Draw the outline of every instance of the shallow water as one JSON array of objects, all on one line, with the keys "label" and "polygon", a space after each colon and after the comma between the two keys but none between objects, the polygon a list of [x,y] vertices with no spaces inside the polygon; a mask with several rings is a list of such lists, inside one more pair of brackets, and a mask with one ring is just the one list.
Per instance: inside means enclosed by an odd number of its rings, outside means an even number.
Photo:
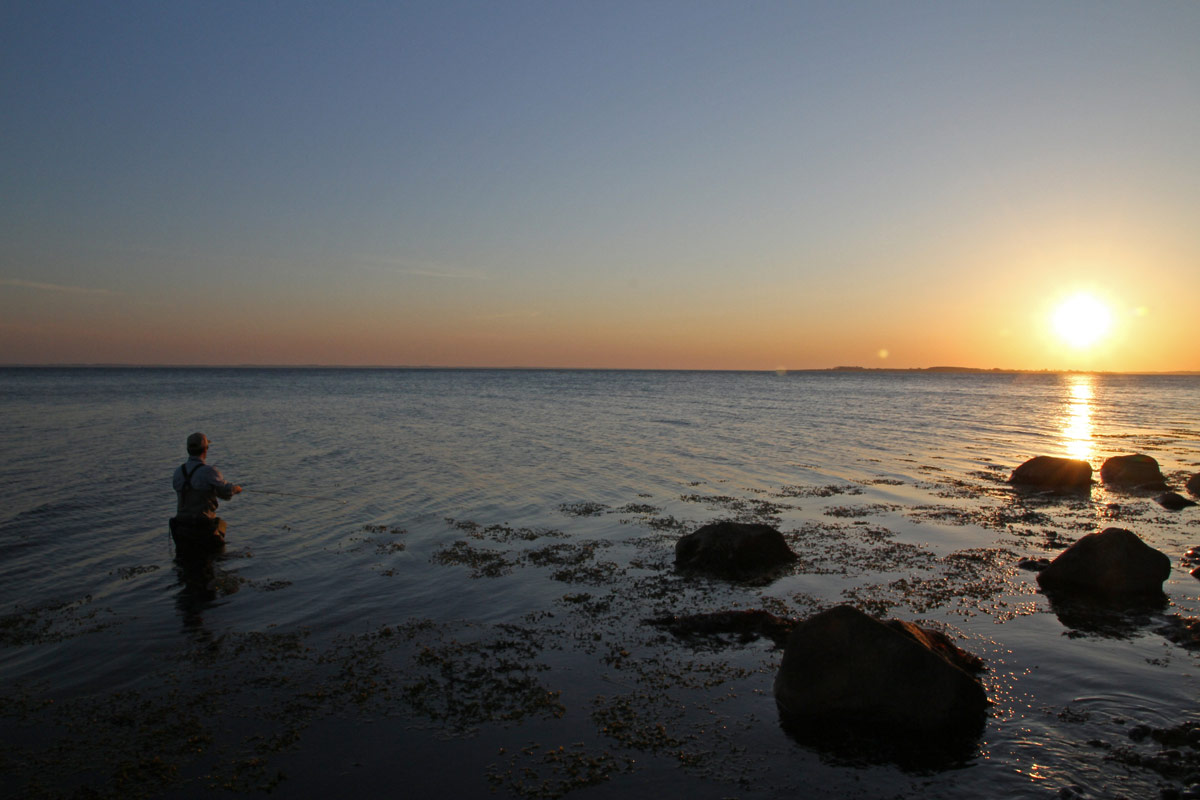
[{"label": "shallow water", "polygon": [[[629,792],[710,797],[1046,796],[1072,785],[1093,796],[1154,796],[1191,780],[1134,762],[1163,748],[1128,736],[1134,724],[1168,727],[1196,719],[1198,656],[1161,633],[1164,623],[1200,616],[1199,585],[1179,558],[1200,540],[1200,511],[1165,512],[1146,495],[1114,495],[1098,483],[1086,498],[1029,498],[1013,494],[1003,482],[1012,468],[1033,455],[1071,455],[1099,465],[1108,456],[1139,451],[1154,456],[1176,488],[1200,467],[1200,377],[1068,374],[741,373],[437,370],[0,369],[0,709],[10,796],[68,793],[81,785],[112,794],[203,796],[214,787],[314,798],[351,783],[370,795],[403,786],[474,796],[615,796]],[[798,617],[840,602],[942,628],[985,659],[993,714],[967,760],[923,772],[810,749],[782,732],[769,688],[781,654],[765,642],[683,643],[642,622],[650,616],[755,607]],[[1173,558],[1169,608],[1114,628],[1060,619],[1017,559],[1052,555],[1078,536],[1113,524],[1128,528]],[[248,490],[221,507],[231,531],[226,554],[191,589],[173,563],[164,520],[174,512],[170,478],[192,429],[214,439],[209,461]],[[794,573],[757,587],[679,578],[670,570],[675,538],[705,521],[731,517],[776,523],[802,557]]]}]

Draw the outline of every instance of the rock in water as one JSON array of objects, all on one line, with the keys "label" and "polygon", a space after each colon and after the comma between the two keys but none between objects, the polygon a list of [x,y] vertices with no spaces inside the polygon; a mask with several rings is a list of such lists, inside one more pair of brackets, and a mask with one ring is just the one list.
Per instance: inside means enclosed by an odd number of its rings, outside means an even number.
[{"label": "rock in water", "polygon": [[1126,529],[1108,528],[1101,532],[1086,535],[1069,547],[1037,575],[1037,582],[1047,591],[1081,591],[1113,599],[1162,596],[1162,583],[1170,576],[1171,562],[1167,555],[1145,544],[1137,535]]},{"label": "rock in water", "polygon": [[761,609],[749,609],[714,612],[682,616],[675,615],[644,620],[649,624],[669,631],[680,638],[713,637],[725,634],[735,634],[743,643],[762,637],[770,638],[781,649],[795,625],[794,620],[779,617]]},{"label": "rock in water", "polygon": [[981,727],[988,703],[984,688],[973,673],[983,668],[981,660],[957,648],[946,636],[904,622],[883,623],[846,604],[813,616],[796,626],[788,639],[773,691],[783,717],[805,725],[862,726],[877,734],[901,736],[911,733],[944,734]]},{"label": "rock in water", "polygon": [[1009,483],[1057,491],[1064,491],[1090,488],[1092,480],[1092,468],[1088,462],[1080,460],[1048,456],[1037,456],[1023,463],[1014,470],[1009,479]]},{"label": "rock in water", "polygon": [[1167,492],[1154,498],[1157,503],[1169,510],[1178,511],[1184,508],[1197,505],[1195,501],[1190,500],[1175,492]]},{"label": "rock in water", "polygon": [[675,564],[677,569],[687,572],[697,572],[735,580],[748,580],[766,575],[797,560],[779,531],[765,524],[721,521],[704,525],[695,531],[680,538],[675,547]]},{"label": "rock in water", "polygon": [[1200,497],[1200,472],[1190,477],[1186,484],[1187,491],[1194,496]]},{"label": "rock in water", "polygon": [[1142,454],[1134,454],[1110,457],[1102,464],[1100,472],[1102,481],[1106,484],[1116,488],[1131,489],[1166,490],[1167,486],[1157,461],[1152,457]]}]

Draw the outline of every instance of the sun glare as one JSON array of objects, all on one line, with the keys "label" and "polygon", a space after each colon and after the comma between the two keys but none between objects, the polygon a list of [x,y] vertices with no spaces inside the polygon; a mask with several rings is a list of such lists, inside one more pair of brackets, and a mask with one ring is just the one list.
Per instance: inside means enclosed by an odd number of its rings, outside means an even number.
[{"label": "sun glare", "polygon": [[1105,304],[1090,294],[1082,293],[1071,296],[1061,303],[1054,312],[1052,322],[1055,333],[1066,343],[1077,348],[1086,348],[1101,340],[1108,332],[1112,323],[1112,314]]}]

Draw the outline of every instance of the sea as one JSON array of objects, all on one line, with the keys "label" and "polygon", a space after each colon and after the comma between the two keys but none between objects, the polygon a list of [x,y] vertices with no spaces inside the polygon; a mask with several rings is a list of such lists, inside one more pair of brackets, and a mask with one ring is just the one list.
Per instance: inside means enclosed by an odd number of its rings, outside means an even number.
[{"label": "sea", "polygon": [[[1200,376],[932,371],[691,372],[551,370],[267,368],[0,368],[0,797],[362,796],[764,798],[1173,797],[1200,793],[1200,581],[1191,575],[1200,542],[1200,509],[1165,510],[1150,492],[1120,493],[1098,481],[1104,459],[1133,452],[1153,456],[1176,492],[1200,469]],[[783,652],[773,640],[747,633],[684,633],[670,621],[707,612],[760,610],[795,621],[840,604],[937,629],[983,660],[990,707],[984,727],[948,752],[892,747],[884,729],[853,743],[798,736],[780,720],[771,689]],[[1110,527],[1127,528],[1172,559],[1164,606],[1093,612],[1051,604],[1021,560],[1054,557],[1077,538]],[[228,528],[226,551],[205,564],[178,563],[167,529],[176,504],[170,481],[194,430],[213,440],[207,460],[245,490],[219,508]],[[713,520],[761,521],[779,529],[800,559],[783,573],[749,584],[676,572],[673,551],[680,537]],[[1015,491],[1006,481],[1016,465],[1041,454],[1086,459],[1098,472],[1091,492],[1064,496]]]}]

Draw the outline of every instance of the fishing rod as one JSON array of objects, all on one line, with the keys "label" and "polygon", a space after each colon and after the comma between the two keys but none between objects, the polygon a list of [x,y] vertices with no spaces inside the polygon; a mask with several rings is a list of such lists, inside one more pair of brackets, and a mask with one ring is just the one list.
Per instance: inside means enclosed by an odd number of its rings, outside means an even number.
[{"label": "fishing rod", "polygon": [[253,488],[242,486],[242,491],[245,492],[249,491],[259,493],[300,498],[305,499],[324,500],[346,504],[348,500],[329,496],[314,495]]}]

